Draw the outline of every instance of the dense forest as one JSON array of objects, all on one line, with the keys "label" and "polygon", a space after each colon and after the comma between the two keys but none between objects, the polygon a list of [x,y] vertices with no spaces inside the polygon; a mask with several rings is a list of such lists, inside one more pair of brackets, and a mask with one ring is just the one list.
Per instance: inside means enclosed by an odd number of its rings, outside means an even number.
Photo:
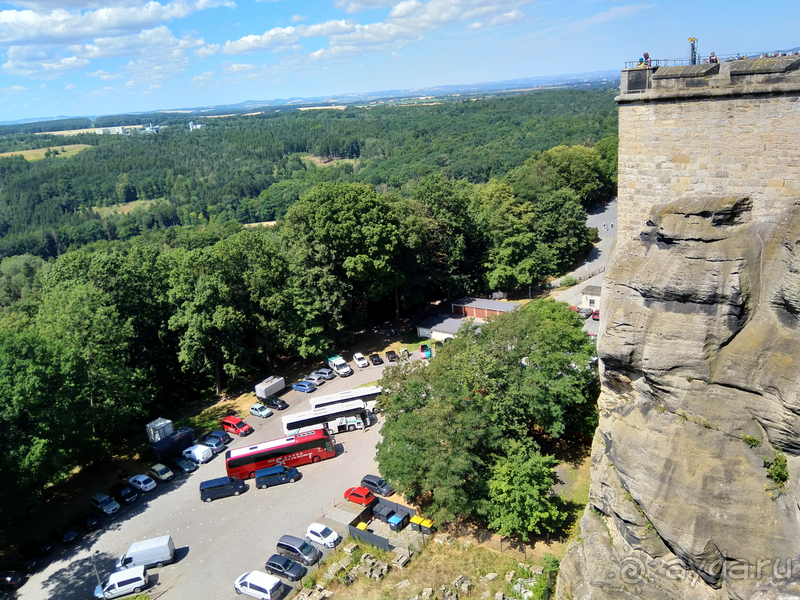
[{"label": "dense forest", "polygon": [[[605,137],[616,135],[617,124],[613,90],[601,88],[592,90],[559,90],[502,99],[489,99],[429,106],[352,108],[342,111],[285,111],[210,120],[206,128],[190,132],[185,126],[171,125],[157,135],[101,136],[90,134],[52,139],[38,135],[40,146],[87,143],[94,146],[67,160],[57,157],[29,163],[20,157],[0,158],[0,257],[28,253],[47,258],[91,241],[126,239],[152,229],[233,220],[243,223],[273,220],[282,216],[293,202],[319,182],[363,182],[384,189],[401,190],[406,184],[437,171],[449,178],[477,183],[504,176],[537,153],[559,145],[583,144],[592,146]],[[92,207],[107,206],[136,200],[156,200],[149,208],[130,215],[117,214],[103,219]],[[323,169],[302,158],[305,152],[324,159],[354,159]]]},{"label": "dense forest", "polygon": [[[616,195],[616,113],[610,89],[550,91],[513,98],[419,107],[277,113],[215,120],[198,132],[175,126],[153,135],[60,137],[60,143],[89,142],[92,147],[70,158],[55,156],[31,163],[17,156],[0,160],[0,430],[16,441],[0,458],[7,485],[0,488],[0,513],[7,519],[25,508],[15,502],[20,489],[34,496],[75,468],[105,455],[116,442],[155,415],[177,417],[188,401],[221,391],[285,359],[321,357],[369,325],[411,314],[429,299],[529,286],[563,272],[589,249],[594,234],[585,227],[586,211]],[[149,208],[102,217],[94,208],[154,199]],[[345,160],[326,167],[315,166],[306,155]],[[276,226],[243,228],[241,224],[279,218]]]}]

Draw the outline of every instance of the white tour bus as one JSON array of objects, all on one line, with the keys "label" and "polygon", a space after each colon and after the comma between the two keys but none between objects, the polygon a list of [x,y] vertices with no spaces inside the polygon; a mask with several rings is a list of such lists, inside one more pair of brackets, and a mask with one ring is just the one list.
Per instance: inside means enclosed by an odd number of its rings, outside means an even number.
[{"label": "white tour bus", "polygon": [[313,429],[326,428],[332,434],[366,428],[370,423],[370,416],[365,402],[361,400],[352,401],[315,408],[311,410],[282,417],[284,432],[287,436]]},{"label": "white tour bus", "polygon": [[375,413],[376,397],[382,393],[382,388],[378,386],[371,386],[369,387],[359,388],[319,397],[310,399],[310,406],[315,409],[317,408],[341,404],[359,399],[365,403],[367,410],[374,414]]}]

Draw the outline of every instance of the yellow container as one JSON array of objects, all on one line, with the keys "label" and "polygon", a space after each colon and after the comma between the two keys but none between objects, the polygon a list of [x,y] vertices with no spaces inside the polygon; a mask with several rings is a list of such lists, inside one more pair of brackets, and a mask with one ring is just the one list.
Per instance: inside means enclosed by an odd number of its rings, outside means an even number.
[{"label": "yellow container", "polygon": [[363,522],[361,522],[355,527],[360,530],[366,530],[367,528],[367,523]]}]

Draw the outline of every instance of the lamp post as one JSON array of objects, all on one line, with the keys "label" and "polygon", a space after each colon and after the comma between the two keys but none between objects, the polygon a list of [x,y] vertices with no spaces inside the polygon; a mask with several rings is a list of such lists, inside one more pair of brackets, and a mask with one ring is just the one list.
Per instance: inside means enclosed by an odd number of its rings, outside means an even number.
[{"label": "lamp post", "polygon": [[95,550],[90,556],[91,560],[95,575],[96,575],[98,586],[102,587],[102,583],[97,569],[95,559],[95,555],[99,554],[99,550]]}]

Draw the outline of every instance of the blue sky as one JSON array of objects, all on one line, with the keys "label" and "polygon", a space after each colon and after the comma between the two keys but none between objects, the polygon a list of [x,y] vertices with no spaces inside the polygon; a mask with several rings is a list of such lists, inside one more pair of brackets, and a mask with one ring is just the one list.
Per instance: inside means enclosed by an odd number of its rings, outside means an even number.
[{"label": "blue sky", "polygon": [[754,2],[638,2],[595,0],[201,0],[17,0],[0,3],[0,121],[60,115],[96,115],[285,98],[481,82],[519,78],[618,69],[647,50],[654,59],[688,57],[690,36],[698,38],[701,55],[787,49],[799,46],[797,30],[800,2],[779,2],[766,11]]}]

